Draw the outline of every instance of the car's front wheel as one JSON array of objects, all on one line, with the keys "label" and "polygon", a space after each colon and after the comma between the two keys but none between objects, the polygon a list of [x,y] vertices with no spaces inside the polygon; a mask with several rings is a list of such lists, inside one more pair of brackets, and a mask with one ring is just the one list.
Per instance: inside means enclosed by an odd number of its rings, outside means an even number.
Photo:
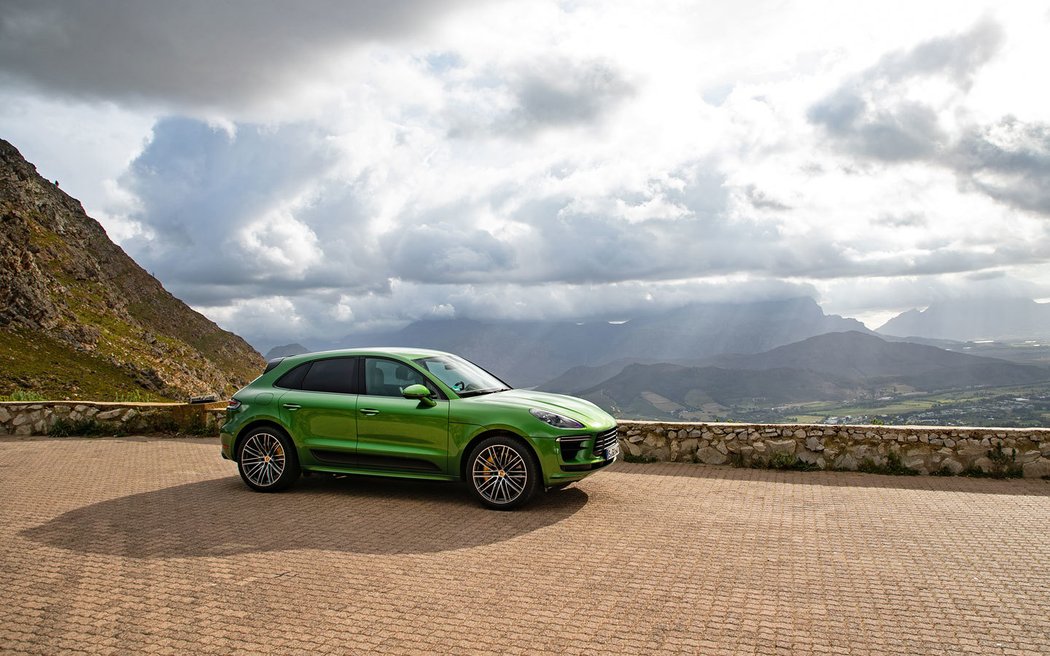
[{"label": "car's front wheel", "polygon": [[508,436],[495,436],[485,439],[476,445],[468,457],[467,476],[471,490],[482,504],[492,509],[507,510],[519,507],[532,497],[539,485],[539,467],[531,450],[522,442]]},{"label": "car's front wheel", "polygon": [[289,436],[280,429],[266,426],[253,429],[240,443],[237,460],[239,472],[245,483],[254,490],[262,492],[273,492],[285,489],[295,482],[301,473],[295,448]]}]

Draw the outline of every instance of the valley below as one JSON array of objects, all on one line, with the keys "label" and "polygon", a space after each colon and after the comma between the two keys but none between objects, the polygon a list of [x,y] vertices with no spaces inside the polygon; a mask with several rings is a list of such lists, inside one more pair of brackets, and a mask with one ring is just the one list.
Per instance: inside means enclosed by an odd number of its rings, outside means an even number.
[{"label": "valley below", "polygon": [[[952,350],[851,332],[826,334],[759,354],[716,357],[692,367],[686,364],[620,364],[611,367],[577,368],[541,387],[588,398],[617,417],[669,421],[715,421],[757,423],[804,423],[1032,427],[1050,425],[1050,367],[1046,366],[1050,348],[1032,339],[1017,343],[951,344]],[[1011,356],[1013,360],[970,355],[973,350]],[[594,376],[608,376],[595,384]]]},{"label": "valley below", "polygon": [[753,423],[802,423],[906,425],[1004,427],[1024,428],[1050,426],[1050,383],[1025,386],[979,388],[925,394],[917,392],[883,396],[876,399],[858,398],[845,401],[819,401],[803,404],[770,408],[740,406],[728,409],[725,420]]}]

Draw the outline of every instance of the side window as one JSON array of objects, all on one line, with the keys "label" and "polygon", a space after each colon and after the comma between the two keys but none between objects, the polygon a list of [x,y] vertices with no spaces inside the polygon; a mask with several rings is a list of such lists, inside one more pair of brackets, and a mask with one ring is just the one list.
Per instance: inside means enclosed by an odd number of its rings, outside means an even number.
[{"label": "side window", "polygon": [[415,384],[422,384],[435,391],[434,386],[420,373],[414,369],[400,362],[379,358],[364,358],[364,372],[365,394],[377,396],[394,396],[401,397],[403,388]]},{"label": "side window", "polygon": [[301,389],[303,379],[313,363],[307,362],[296,367],[282,375],[274,384],[274,386],[287,389]]},{"label": "side window", "polygon": [[299,389],[313,391],[347,393],[353,393],[354,367],[354,358],[333,358],[313,361],[309,370],[305,375]]}]

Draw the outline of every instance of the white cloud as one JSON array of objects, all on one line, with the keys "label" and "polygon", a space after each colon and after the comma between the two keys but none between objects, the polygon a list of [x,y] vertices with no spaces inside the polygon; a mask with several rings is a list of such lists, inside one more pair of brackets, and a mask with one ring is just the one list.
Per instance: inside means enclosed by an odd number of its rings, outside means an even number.
[{"label": "white cloud", "polygon": [[323,252],[319,246],[317,237],[309,226],[296,219],[288,208],[270,213],[259,220],[246,225],[239,234],[239,245],[259,266],[271,269],[277,269],[281,275],[289,277],[300,277],[315,263],[323,257]]},{"label": "white cloud", "polygon": [[[832,311],[869,317],[972,288],[1047,290],[1050,200],[1042,181],[1050,170],[1050,97],[1037,81],[1050,54],[1046,16],[1036,8],[982,2],[783,5],[775,2],[648,5],[627,0],[511,3],[304,3],[300,11],[257,2],[242,22],[229,7],[194,2],[178,9],[112,0],[87,13],[61,3],[15,3],[2,32],[26,52],[6,59],[0,129],[46,171],[58,171],[134,257],[176,293],[235,331],[260,340],[326,339],[360,329],[429,316],[488,317],[627,315],[655,304],[684,303],[717,293],[732,296],[817,294]],[[144,49],[139,38],[180,33],[185,42]],[[140,30],[110,31],[106,18],[115,12]],[[288,313],[286,318],[254,309],[255,302]]]}]

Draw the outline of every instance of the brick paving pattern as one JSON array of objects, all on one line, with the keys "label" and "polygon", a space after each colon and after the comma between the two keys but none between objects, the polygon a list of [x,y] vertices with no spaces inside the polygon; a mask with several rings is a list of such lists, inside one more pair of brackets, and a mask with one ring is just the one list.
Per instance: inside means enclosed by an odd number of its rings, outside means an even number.
[{"label": "brick paving pattern", "polygon": [[456,485],[353,478],[306,477],[288,493],[265,495],[247,491],[212,439],[0,439],[0,653],[284,653],[617,654],[644,653],[759,654],[1050,654],[1050,482],[759,471],[683,464],[618,464],[564,491],[545,495],[521,513],[486,512]]}]

